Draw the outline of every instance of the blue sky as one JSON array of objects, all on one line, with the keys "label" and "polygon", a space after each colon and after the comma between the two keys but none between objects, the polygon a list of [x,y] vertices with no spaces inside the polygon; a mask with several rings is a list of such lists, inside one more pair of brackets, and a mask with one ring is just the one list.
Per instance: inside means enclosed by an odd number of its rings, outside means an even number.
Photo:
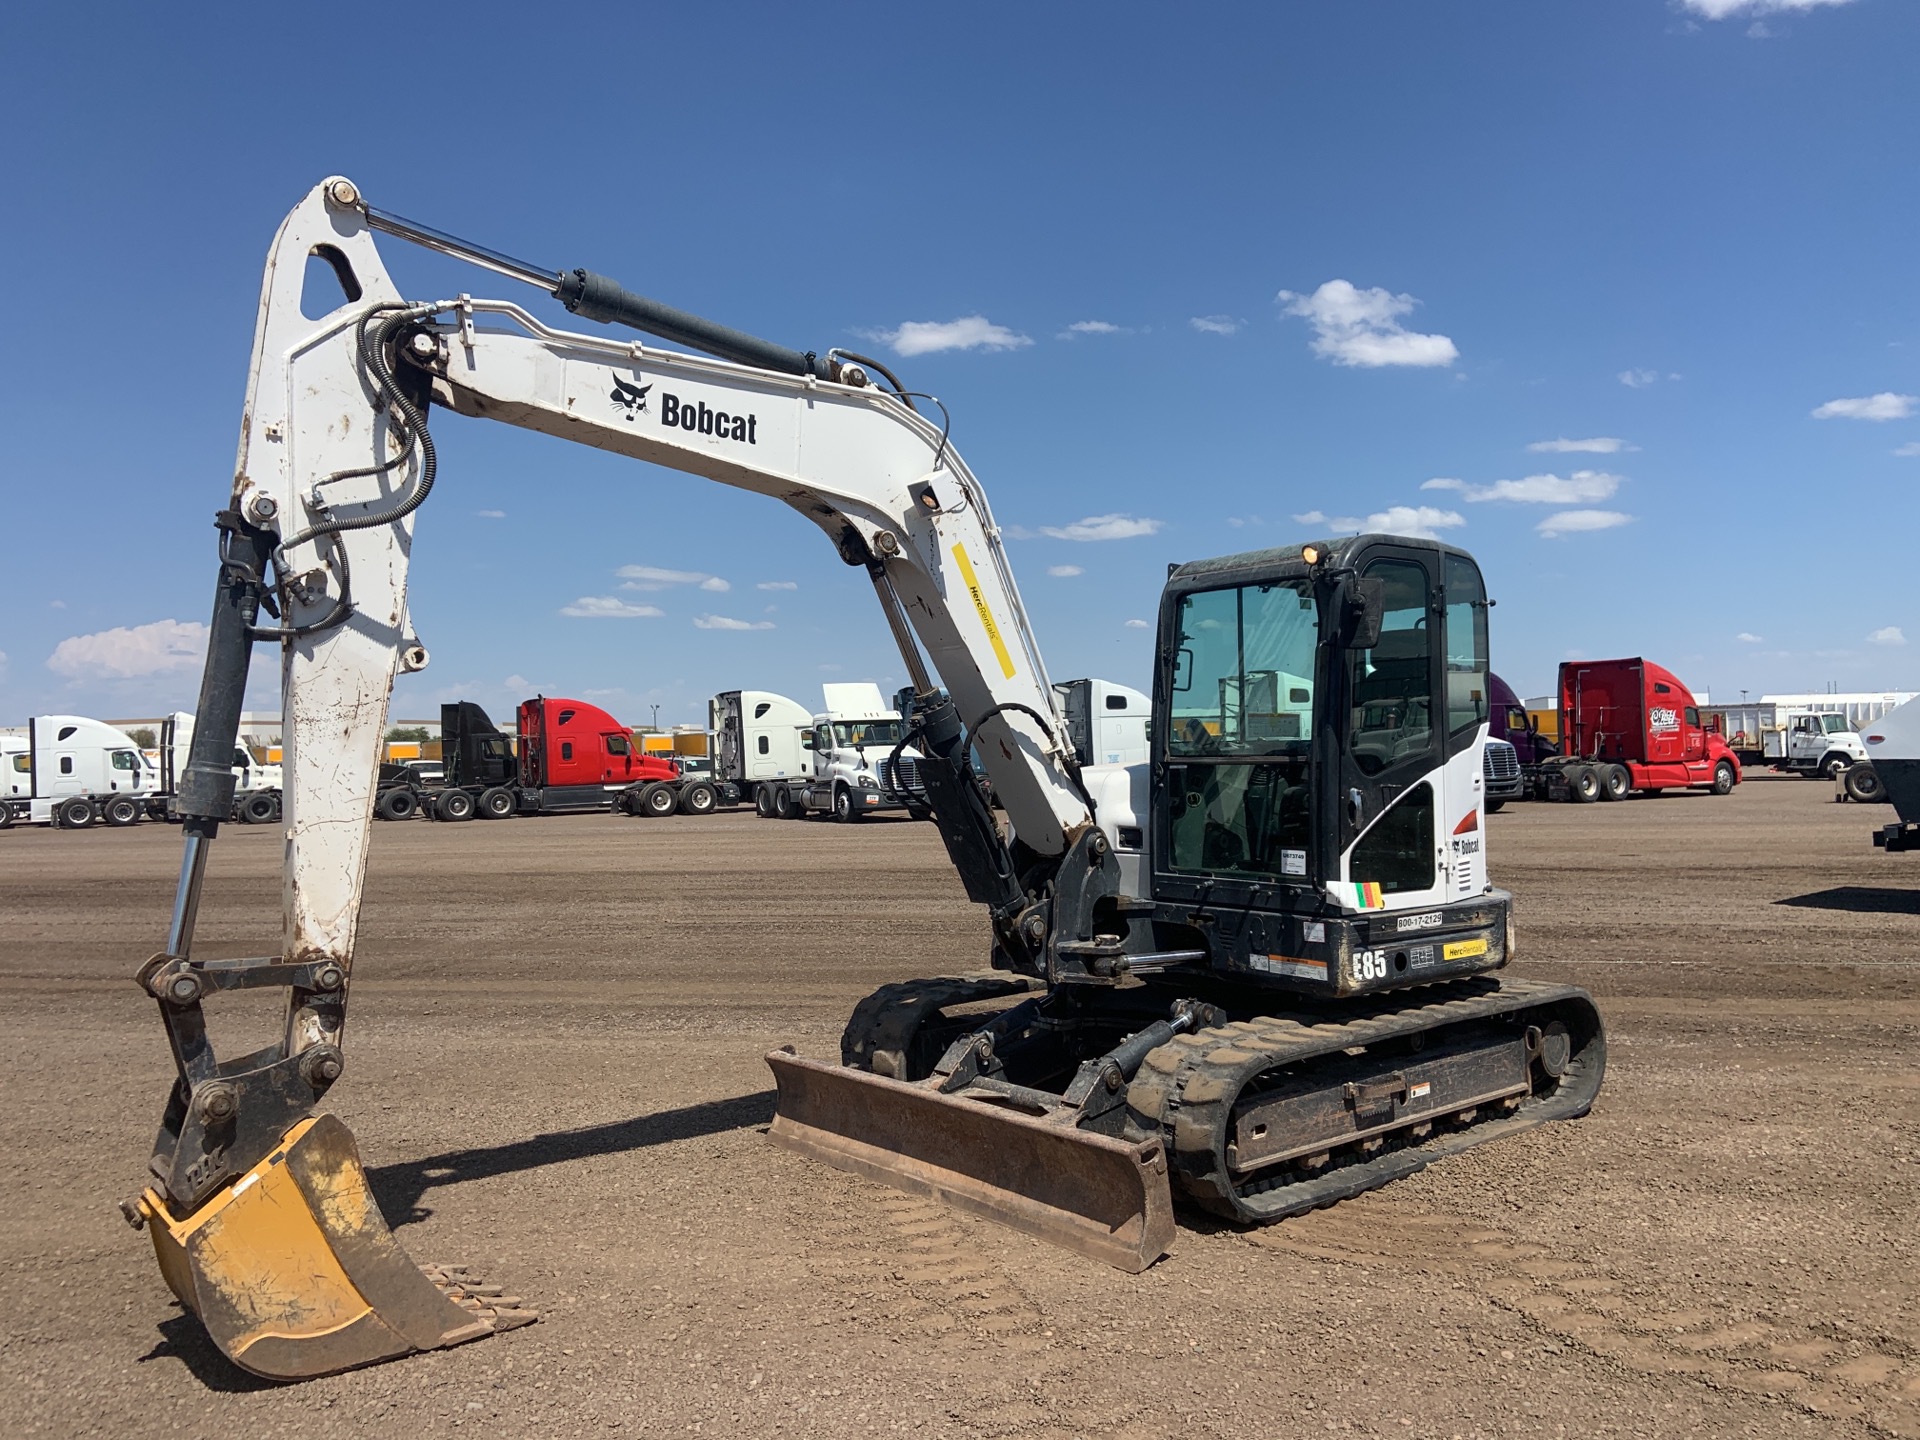
[{"label": "blue sky", "polygon": [[[261,262],[279,218],[319,178],[347,173],[381,206],[551,267],[589,266],[638,290],[799,348],[873,347],[954,412],[954,439],[990,492],[1052,672],[1147,683],[1153,610],[1167,562],[1300,540],[1355,524],[1432,529],[1478,555],[1495,596],[1495,668],[1536,694],[1564,656],[1646,653],[1722,699],[1760,690],[1920,688],[1911,542],[1920,465],[1920,203],[1913,184],[1920,8],[1906,0],[1385,0],[1236,6],[629,6],[566,14],[515,7],[12,7],[0,25],[0,136],[9,198],[0,238],[12,339],[0,352],[0,724],[55,709],[125,717],[192,705],[213,574],[211,515],[228,488]],[[769,501],[507,428],[440,416],[441,483],[418,518],[412,609],[434,665],[399,688],[396,715],[426,715],[456,696],[502,711],[532,689],[597,699],[631,722],[698,720],[713,690],[768,687],[814,704],[820,681],[901,675],[871,593],[808,523]],[[388,264],[413,293],[498,293],[564,322],[557,303],[393,242]]]}]

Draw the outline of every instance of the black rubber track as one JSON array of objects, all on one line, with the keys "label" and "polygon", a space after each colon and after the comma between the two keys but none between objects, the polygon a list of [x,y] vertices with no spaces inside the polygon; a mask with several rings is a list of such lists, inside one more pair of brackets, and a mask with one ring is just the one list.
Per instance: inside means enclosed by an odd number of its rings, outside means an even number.
[{"label": "black rubber track", "polygon": [[[1416,1172],[1434,1161],[1554,1120],[1583,1116],[1591,1108],[1605,1069],[1605,1038],[1599,1015],[1588,993],[1575,987],[1482,978],[1447,984],[1351,1018],[1257,1018],[1178,1037],[1150,1054],[1127,1092],[1133,1122],[1145,1134],[1159,1133],[1165,1141],[1176,1191],[1214,1213],[1244,1224],[1271,1222],[1338,1202]],[[1504,1019],[1526,1024],[1565,1023],[1572,1036],[1572,1061],[1552,1089],[1532,1095],[1514,1112],[1457,1130],[1436,1130],[1429,1138],[1286,1183],[1270,1184],[1274,1171],[1256,1172],[1236,1184],[1225,1155],[1235,1104],[1248,1087],[1278,1068],[1460,1023]]]}]

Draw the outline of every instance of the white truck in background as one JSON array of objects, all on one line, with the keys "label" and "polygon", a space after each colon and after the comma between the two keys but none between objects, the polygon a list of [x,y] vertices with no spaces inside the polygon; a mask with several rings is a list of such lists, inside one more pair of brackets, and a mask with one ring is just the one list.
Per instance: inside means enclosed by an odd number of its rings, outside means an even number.
[{"label": "white truck in background", "polygon": [[1081,765],[1144,765],[1148,759],[1148,725],[1152,702],[1143,692],[1096,678],[1055,683],[1070,742]]},{"label": "white truck in background", "polygon": [[[157,765],[124,730],[91,718],[56,714],[31,718],[27,736],[0,737],[0,829],[16,823],[48,824],[59,828],[126,827],[146,818],[163,819],[188,759],[194,716],[177,712],[161,721]],[[234,818],[248,823],[269,823],[281,817],[281,766],[260,763],[243,747],[235,746],[233,767],[238,781]]]},{"label": "white truck in background", "polygon": [[[237,782],[234,818],[245,823],[273,823],[281,818],[282,767],[257,761],[244,746],[235,745],[233,767]],[[153,811],[156,818],[165,817],[164,801],[172,797],[189,761],[195,716],[189,712],[173,712],[161,722],[159,756],[160,808]]]},{"label": "white truck in background", "polygon": [[53,715],[30,718],[27,736],[5,738],[4,796],[0,796],[0,829],[19,822],[77,828],[133,825],[150,812],[150,805],[160,794],[159,776],[128,734],[103,722],[81,716]]},{"label": "white truck in background", "polygon": [[1742,765],[1798,773],[1812,778],[1832,777],[1870,757],[1857,730],[1912,698],[1908,693],[1879,693],[1766,696],[1755,702],[1732,705],[1701,705],[1702,718],[1717,728]]},{"label": "white truck in background", "polygon": [[813,813],[829,813],[844,824],[886,810],[903,810],[924,819],[917,772],[920,753],[911,746],[901,748],[896,767],[894,753],[907,729],[899,713],[887,706],[878,686],[869,682],[823,684],[824,710],[810,713],[798,701],[766,691],[728,691],[710,700],[709,725],[714,738],[715,779],[736,785],[743,797],[751,797],[757,813],[766,818],[802,818]]}]

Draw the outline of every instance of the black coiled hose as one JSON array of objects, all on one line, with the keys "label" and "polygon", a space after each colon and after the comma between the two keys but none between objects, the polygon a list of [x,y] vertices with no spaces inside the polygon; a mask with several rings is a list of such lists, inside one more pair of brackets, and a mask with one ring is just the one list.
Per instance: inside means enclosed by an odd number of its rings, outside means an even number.
[{"label": "black coiled hose", "polygon": [[[419,307],[370,309],[356,325],[356,344],[363,366],[371,373],[402,448],[399,454],[382,464],[335,472],[318,483],[324,485],[344,480],[386,474],[408,462],[417,448],[420,458],[417,480],[407,497],[385,509],[356,517],[329,517],[280,543],[271,554],[280,588],[286,588],[283,568],[285,551],[308,541],[390,524],[410,514],[424,502],[433,487],[437,472],[437,454],[424,418],[399,387],[385,356],[389,343],[399,331],[424,315]],[[252,627],[255,639],[288,639],[316,633],[344,622],[352,612],[350,573],[345,546],[337,541],[329,547],[328,563],[339,583],[339,594],[331,611],[320,620],[301,626]],[[375,320],[385,315],[376,332],[369,330]]]}]

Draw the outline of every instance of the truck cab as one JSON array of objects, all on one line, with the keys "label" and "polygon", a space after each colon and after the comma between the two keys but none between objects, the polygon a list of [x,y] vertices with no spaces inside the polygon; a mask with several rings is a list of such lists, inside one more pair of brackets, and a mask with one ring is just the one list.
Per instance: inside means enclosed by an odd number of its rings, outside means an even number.
[{"label": "truck cab", "polygon": [[1566,754],[1542,765],[1540,774],[1547,799],[1621,799],[1631,792],[1704,787],[1724,796],[1742,779],[1738,759],[1717,728],[1706,719],[1690,690],[1674,673],[1640,656],[1615,660],[1562,662],[1559,679],[1560,732]]},{"label": "truck cab", "polygon": [[814,715],[800,742],[809,757],[810,781],[805,799],[808,808],[829,810],[841,821],[893,809],[916,810],[921,788],[918,777],[919,752],[910,745],[902,747],[908,727],[898,711],[887,708],[877,684],[859,683],[823,685],[827,709]]},{"label": "truck cab", "polygon": [[1495,674],[1489,677],[1491,702],[1490,737],[1504,741],[1513,747],[1524,770],[1560,753],[1558,745],[1541,731],[1519,696],[1502,678]]},{"label": "truck cab", "polygon": [[21,820],[81,829],[101,821],[113,826],[132,825],[146,814],[148,803],[157,793],[158,776],[131,737],[111,725],[85,717],[66,715],[32,717],[24,743],[14,739],[8,746],[0,806],[5,824]]},{"label": "truck cab", "polygon": [[1792,714],[1779,735],[1784,754],[1777,757],[1780,767],[1813,777],[1832,776],[1853,764],[1865,761],[1868,757],[1864,743],[1843,714],[1805,711]]}]

